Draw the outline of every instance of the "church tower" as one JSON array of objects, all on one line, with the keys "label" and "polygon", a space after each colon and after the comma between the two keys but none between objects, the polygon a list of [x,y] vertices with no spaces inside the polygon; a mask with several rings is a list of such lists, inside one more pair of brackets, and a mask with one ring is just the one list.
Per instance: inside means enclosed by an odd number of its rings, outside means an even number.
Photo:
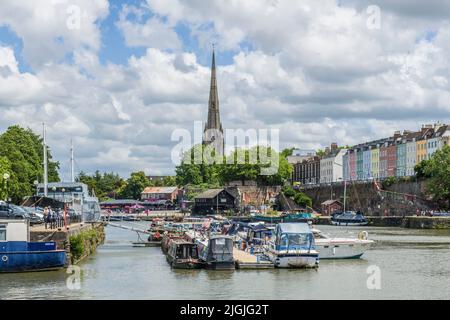
[{"label": "church tower", "polygon": [[214,144],[215,149],[218,154],[224,155],[224,135],[222,125],[220,119],[219,101],[217,83],[216,73],[215,52],[213,47],[210,90],[208,109],[208,116],[206,124],[204,129],[203,140],[203,144],[207,145]]}]

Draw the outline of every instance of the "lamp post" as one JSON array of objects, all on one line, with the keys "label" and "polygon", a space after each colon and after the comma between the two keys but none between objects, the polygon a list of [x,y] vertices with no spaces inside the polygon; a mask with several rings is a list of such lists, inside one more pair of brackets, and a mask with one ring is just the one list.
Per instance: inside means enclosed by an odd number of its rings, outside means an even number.
[{"label": "lamp post", "polygon": [[55,200],[56,186],[53,186],[52,189],[53,196],[53,200]]},{"label": "lamp post", "polygon": [[68,228],[67,219],[67,213],[65,199],[65,190],[66,192],[65,188],[62,188],[61,191],[62,191],[63,199],[63,211],[64,225],[67,231]]},{"label": "lamp post", "polygon": [[10,177],[9,173],[5,173],[4,172],[3,177],[5,184],[5,201],[9,200],[8,199],[8,181],[10,178]]},{"label": "lamp post", "polygon": [[38,180],[35,180],[33,183],[35,187],[36,193],[36,198],[38,195],[38,184],[39,184]]}]

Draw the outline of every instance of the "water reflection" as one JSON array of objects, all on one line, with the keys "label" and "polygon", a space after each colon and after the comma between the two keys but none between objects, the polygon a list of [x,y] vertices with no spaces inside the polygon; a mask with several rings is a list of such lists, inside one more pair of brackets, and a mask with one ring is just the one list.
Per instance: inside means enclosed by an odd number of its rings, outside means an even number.
[{"label": "water reflection", "polygon": [[[205,299],[383,299],[449,298],[448,281],[450,274],[450,240],[448,231],[438,230],[413,230],[393,228],[345,228],[326,226],[318,226],[326,233],[336,236],[356,235],[363,229],[369,230],[369,237],[379,241],[360,260],[321,260],[318,270],[287,270],[283,269],[222,271],[206,270],[183,270],[171,269],[159,248],[133,248],[131,244],[135,239],[135,234],[125,230],[107,228],[107,241],[95,254],[79,265],[81,269],[81,290],[70,290],[66,285],[66,281],[69,276],[65,271],[21,274],[0,274],[0,299]],[[367,286],[368,266],[377,266],[381,272],[381,290],[369,290]]]}]

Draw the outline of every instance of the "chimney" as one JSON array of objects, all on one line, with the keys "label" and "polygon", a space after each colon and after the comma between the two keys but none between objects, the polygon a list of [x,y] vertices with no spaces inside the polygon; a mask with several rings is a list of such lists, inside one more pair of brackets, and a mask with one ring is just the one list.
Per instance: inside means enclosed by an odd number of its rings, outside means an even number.
[{"label": "chimney", "polygon": [[338,144],[336,143],[332,143],[331,146],[331,150],[334,151],[338,149]]}]

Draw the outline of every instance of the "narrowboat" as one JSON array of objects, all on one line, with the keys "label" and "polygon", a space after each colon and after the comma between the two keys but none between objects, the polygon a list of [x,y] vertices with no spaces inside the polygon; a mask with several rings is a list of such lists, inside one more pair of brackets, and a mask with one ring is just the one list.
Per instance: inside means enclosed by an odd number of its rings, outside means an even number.
[{"label": "narrowboat", "polygon": [[202,263],[199,259],[197,244],[183,240],[179,239],[172,239],[170,242],[168,251],[166,255],[166,259],[173,269],[197,269],[202,267]]},{"label": "narrowboat", "polygon": [[0,273],[5,272],[13,273],[18,272],[45,271],[61,269],[65,266],[66,260],[66,250],[58,250],[55,242],[29,242],[29,223],[24,220],[0,220]]},{"label": "narrowboat", "polygon": [[233,253],[233,243],[234,245],[233,237],[221,235],[214,235],[207,238],[201,239],[196,237],[195,242],[197,244],[199,252],[199,256],[202,262],[204,262],[207,269],[220,270],[235,270],[235,263]]},{"label": "narrowboat", "polygon": [[331,220],[332,225],[343,226],[363,226],[368,225],[368,221],[361,212],[345,211],[347,212],[336,213],[332,215]]},{"label": "narrowboat", "polygon": [[265,248],[265,254],[274,264],[276,268],[316,268],[319,264],[319,252],[316,250],[314,238],[312,231],[307,223],[279,223],[276,228],[274,237],[270,240]]},{"label": "narrowboat", "polygon": [[185,240],[185,238],[183,234],[178,233],[174,233],[166,232],[163,236],[161,242],[161,248],[164,254],[167,254],[171,241],[176,239]]}]

